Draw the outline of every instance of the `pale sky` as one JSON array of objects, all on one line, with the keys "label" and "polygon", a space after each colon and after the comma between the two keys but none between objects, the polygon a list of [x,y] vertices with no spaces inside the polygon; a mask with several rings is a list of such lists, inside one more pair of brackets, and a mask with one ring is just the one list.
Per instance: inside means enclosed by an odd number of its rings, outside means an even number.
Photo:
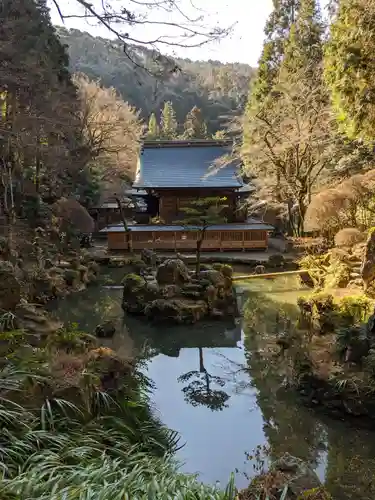
[{"label": "pale sky", "polygon": [[[212,43],[203,47],[186,49],[180,48],[173,49],[162,44],[158,46],[162,53],[171,54],[196,60],[203,60],[212,59],[224,62],[241,62],[256,66],[262,47],[264,36],[264,27],[266,20],[272,9],[272,0],[193,0],[178,0],[182,11],[192,17],[202,16],[204,25],[211,27],[217,25],[225,27],[235,24],[232,35],[217,43]],[[130,33],[134,38],[145,40],[154,39],[161,35],[178,35],[164,26],[146,25],[143,27],[131,28],[124,26],[123,30]],[[87,22],[81,19],[70,19],[65,21],[65,27],[79,29],[104,38],[114,38],[105,28],[97,25],[93,21]],[[157,21],[179,22],[183,19],[177,13],[169,14],[164,11],[147,11],[148,18]],[[78,14],[82,13],[77,6],[75,0],[60,0],[60,5],[65,14]],[[62,24],[57,12],[50,1],[52,21],[56,24]],[[129,2],[121,0],[119,4],[130,6]],[[90,0],[94,5],[101,0]],[[111,0],[115,4],[120,0]],[[193,9],[192,5],[196,5],[197,9]],[[325,5],[328,0],[322,0]]]}]

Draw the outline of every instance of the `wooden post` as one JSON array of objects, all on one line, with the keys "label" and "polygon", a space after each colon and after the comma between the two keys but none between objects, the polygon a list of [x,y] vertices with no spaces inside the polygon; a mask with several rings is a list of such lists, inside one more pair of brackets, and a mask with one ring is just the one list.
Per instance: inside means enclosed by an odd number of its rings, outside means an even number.
[{"label": "wooden post", "polygon": [[174,235],[174,250],[176,254],[177,251],[177,240],[176,242],[177,237],[177,233],[175,230]]},{"label": "wooden post", "polygon": [[244,253],[245,249],[245,231],[242,231],[242,250]]}]

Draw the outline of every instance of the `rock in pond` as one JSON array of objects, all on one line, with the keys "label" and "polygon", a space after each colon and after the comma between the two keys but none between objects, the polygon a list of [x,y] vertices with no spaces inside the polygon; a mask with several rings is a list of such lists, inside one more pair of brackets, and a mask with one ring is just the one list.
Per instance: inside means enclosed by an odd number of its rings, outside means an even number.
[{"label": "rock in pond", "polygon": [[168,323],[172,322],[180,324],[193,324],[206,316],[207,312],[207,304],[203,301],[184,300],[184,299],[175,300],[157,299],[146,306],[145,313],[148,318],[154,322],[161,323]]},{"label": "rock in pond", "polygon": [[139,275],[134,274],[130,274],[124,277],[123,284],[124,285],[123,292],[122,308],[126,312],[137,314],[143,314],[148,303],[160,297],[160,293],[159,288],[156,282],[149,282]]},{"label": "rock in pond", "polygon": [[96,327],[95,332],[96,336],[100,338],[112,338],[115,333],[116,333],[116,329],[115,325],[113,321],[106,321],[106,322]]},{"label": "rock in pond", "polygon": [[123,280],[124,289],[122,306],[125,312],[132,314],[142,314],[152,321],[159,322],[167,322],[181,324],[191,324],[201,320],[206,317],[223,318],[237,316],[237,302],[232,281],[232,269],[228,266],[222,266],[218,269],[211,269],[200,272],[198,278],[192,273],[181,259],[167,259],[158,266],[155,272],[150,271],[149,275],[129,274]]},{"label": "rock in pond", "polygon": [[159,266],[157,270],[156,276],[157,282],[161,285],[175,284],[178,285],[189,282],[191,278],[190,277],[189,269],[183,261],[179,259],[168,259]]}]

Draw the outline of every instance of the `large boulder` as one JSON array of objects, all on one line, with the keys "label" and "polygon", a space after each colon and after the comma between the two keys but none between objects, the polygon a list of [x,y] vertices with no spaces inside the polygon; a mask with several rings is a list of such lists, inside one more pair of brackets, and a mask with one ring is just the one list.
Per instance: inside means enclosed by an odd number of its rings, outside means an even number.
[{"label": "large boulder", "polygon": [[16,308],[15,312],[17,320],[17,327],[30,334],[34,334],[37,336],[49,336],[55,333],[63,326],[62,323],[49,316],[47,312],[40,306],[23,302],[21,302]]},{"label": "large boulder", "polygon": [[147,304],[160,297],[160,290],[158,284],[155,282],[148,282],[141,276],[134,274],[127,274],[123,281],[124,288],[123,289],[123,294],[122,307],[125,312],[136,314],[143,314],[147,305]]},{"label": "large boulder", "polygon": [[155,268],[158,263],[159,265],[160,260],[157,254],[153,250],[149,249],[143,249],[141,253],[141,259],[149,266],[153,268]]},{"label": "large boulder", "polygon": [[16,276],[17,272],[14,266],[10,262],[6,261],[0,261],[0,308],[4,311],[14,310],[20,302],[21,298],[21,286],[19,281]]},{"label": "large boulder", "polygon": [[112,338],[116,332],[116,327],[114,323],[114,322],[109,320],[101,324],[96,327],[95,332],[96,336],[100,338]]},{"label": "large boulder", "polygon": [[191,278],[188,267],[186,265],[182,260],[178,259],[168,259],[160,265],[157,269],[156,276],[157,282],[161,285],[172,285],[170,284],[180,285],[189,282]]},{"label": "large boulder", "polygon": [[146,306],[145,313],[148,318],[154,322],[161,323],[168,323],[172,322],[180,324],[193,324],[202,319],[207,315],[207,304],[203,301],[198,301],[179,299],[170,300],[162,299],[157,299]]},{"label": "large boulder", "polygon": [[201,271],[199,274],[199,279],[203,281],[207,280],[208,282],[216,287],[224,286],[225,284],[225,278],[221,271],[215,270],[209,270],[207,271]]}]

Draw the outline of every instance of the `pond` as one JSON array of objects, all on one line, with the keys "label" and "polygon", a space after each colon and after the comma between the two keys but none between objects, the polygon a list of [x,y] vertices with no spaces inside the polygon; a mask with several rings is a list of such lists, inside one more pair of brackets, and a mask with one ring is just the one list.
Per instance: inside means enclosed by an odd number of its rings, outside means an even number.
[{"label": "pond", "polygon": [[[141,352],[145,354],[148,374],[155,384],[153,399],[155,407],[164,423],[179,432],[184,446],[178,454],[185,472],[198,473],[201,480],[208,483],[220,482],[224,486],[232,471],[236,472],[237,487],[245,487],[262,465],[262,447],[269,458],[276,458],[286,451],[309,462],[337,500],[372,500],[375,496],[375,433],[355,428],[343,422],[323,417],[302,406],[292,395],[278,391],[279,384],[278,375],[263,357],[259,344],[249,332],[255,326],[262,335],[274,326],[275,316],[272,311],[284,306],[291,315],[297,297],[311,292],[300,288],[296,277],[289,276],[270,280],[260,279],[238,284],[238,290],[244,307],[245,319],[236,325],[219,323],[203,324],[192,327],[155,328],[135,318],[123,318],[121,307],[121,290],[102,287],[96,287],[60,302],[55,312],[66,323],[76,322],[84,329],[90,332],[105,319],[117,318],[118,332],[110,345],[120,354],[126,356]],[[254,460],[254,451],[259,445],[261,453]],[[250,293],[251,300],[245,304]],[[252,325],[249,324],[249,309]]]}]

